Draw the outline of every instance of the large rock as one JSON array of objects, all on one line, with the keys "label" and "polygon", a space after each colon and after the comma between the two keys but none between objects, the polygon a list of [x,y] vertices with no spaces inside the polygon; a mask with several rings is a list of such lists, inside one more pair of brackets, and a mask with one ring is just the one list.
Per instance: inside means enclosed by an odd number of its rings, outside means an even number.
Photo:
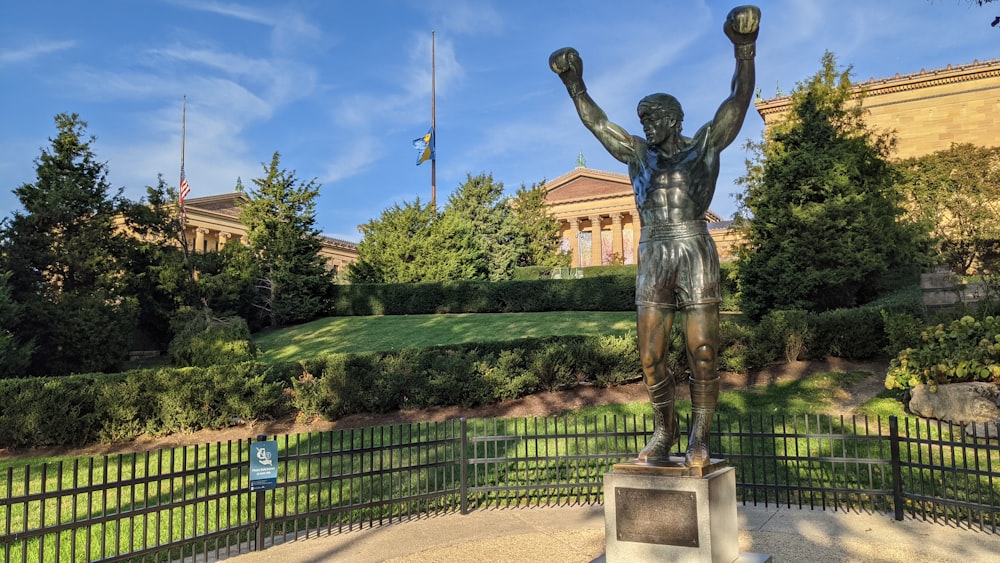
[{"label": "large rock", "polygon": [[1000,420],[1000,407],[997,402],[1000,397],[1000,388],[996,384],[984,382],[972,382],[940,385],[933,391],[927,385],[919,384],[912,389],[909,408],[912,413],[918,416],[956,423],[993,422]]}]

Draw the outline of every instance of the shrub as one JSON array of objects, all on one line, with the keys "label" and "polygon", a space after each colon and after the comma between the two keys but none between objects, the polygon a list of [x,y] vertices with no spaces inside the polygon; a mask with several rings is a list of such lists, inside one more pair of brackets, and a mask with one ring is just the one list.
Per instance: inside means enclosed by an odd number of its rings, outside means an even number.
[{"label": "shrub", "polygon": [[990,316],[978,321],[969,315],[947,325],[941,324],[927,328],[921,332],[919,346],[912,348],[907,348],[891,361],[884,385],[889,389],[909,389],[920,383],[935,386],[939,384],[978,380],[1000,382],[1000,319]]},{"label": "shrub", "polygon": [[888,342],[884,328],[882,312],[878,309],[869,305],[856,308],[833,310],[811,315],[809,319],[810,329],[808,348],[813,352],[812,357],[818,358],[833,356],[850,359],[859,359],[875,357],[883,353]]},{"label": "shrub", "polygon": [[806,311],[800,310],[775,311],[764,316],[757,325],[753,328],[746,352],[746,369],[757,369],[778,360],[793,361],[806,354],[806,344],[812,339]]},{"label": "shrub", "polygon": [[162,368],[155,370],[135,370],[125,373],[121,379],[101,386],[97,402],[101,424],[99,436],[102,441],[109,442],[131,439],[143,434],[158,435],[209,428],[216,429],[273,417],[280,413],[283,406],[283,382],[270,380],[268,365],[251,362],[238,364],[220,365],[207,368]]},{"label": "shrub", "polygon": [[77,446],[91,442],[96,438],[99,425],[99,417],[96,408],[96,390],[104,381],[114,379],[115,375],[93,374],[82,374],[73,376],[0,380],[0,396],[4,397],[0,404],[0,447],[13,448],[47,446]]},{"label": "shrub", "polygon": [[921,340],[921,333],[926,326],[925,320],[908,313],[893,313],[882,311],[884,329],[888,343],[885,348],[885,352],[890,356],[895,356],[905,349],[917,347]]},{"label": "shrub", "polygon": [[528,370],[525,349],[508,349],[501,350],[493,363],[487,359],[480,360],[478,368],[482,373],[482,380],[485,386],[492,390],[493,397],[498,401],[504,401],[524,396],[539,388],[540,382],[536,373]]},{"label": "shrub", "polygon": [[605,267],[604,275],[589,275],[581,279],[541,279],[492,282],[480,281],[456,281],[409,284],[356,284],[335,286],[331,316],[457,313],[532,312],[562,310],[602,310],[606,311],[629,310],[634,309],[635,267]]},{"label": "shrub", "polygon": [[619,336],[606,335],[597,337],[593,347],[588,348],[588,353],[581,359],[586,362],[582,368],[583,372],[590,375],[594,383],[602,387],[620,384],[634,380],[642,375],[635,332]]},{"label": "shrub", "polygon": [[741,373],[749,371],[747,355],[748,345],[752,338],[753,332],[752,330],[737,323],[723,320],[720,324],[720,350],[718,362],[720,370]]},{"label": "shrub", "polygon": [[252,340],[250,331],[246,321],[238,316],[219,319],[212,318],[205,314],[194,314],[183,326],[169,346],[169,355],[176,366],[191,366],[206,367],[222,364],[232,364],[255,360],[259,354],[259,350]]}]

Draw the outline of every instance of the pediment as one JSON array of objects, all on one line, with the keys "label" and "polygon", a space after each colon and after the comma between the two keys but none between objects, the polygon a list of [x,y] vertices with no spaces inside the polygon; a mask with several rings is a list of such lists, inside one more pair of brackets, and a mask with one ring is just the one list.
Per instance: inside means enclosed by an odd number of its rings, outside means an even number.
[{"label": "pediment", "polygon": [[609,198],[632,197],[632,188],[627,175],[582,168],[577,168],[572,171],[547,183],[546,201],[550,204]]}]

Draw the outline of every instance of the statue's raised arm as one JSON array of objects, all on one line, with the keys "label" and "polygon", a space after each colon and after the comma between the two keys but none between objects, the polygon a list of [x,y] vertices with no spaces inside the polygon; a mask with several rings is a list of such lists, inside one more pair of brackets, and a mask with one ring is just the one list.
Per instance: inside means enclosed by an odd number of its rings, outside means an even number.
[{"label": "statue's raised arm", "polygon": [[755,81],[755,64],[754,60],[760,20],[760,10],[755,6],[739,6],[730,11],[723,27],[725,33],[733,43],[736,62],[736,69],[733,76],[730,96],[720,104],[712,123],[712,144],[720,150],[731,144],[738,134],[744,120],[752,98]]},{"label": "statue's raised arm", "polygon": [[583,123],[596,137],[614,158],[624,163],[629,163],[637,159],[640,147],[636,144],[641,141],[632,137],[624,128],[608,120],[606,113],[597,105],[587,92],[583,77],[583,63],[579,54],[573,47],[566,47],[553,52],[549,59],[550,68],[556,73],[565,85]]}]

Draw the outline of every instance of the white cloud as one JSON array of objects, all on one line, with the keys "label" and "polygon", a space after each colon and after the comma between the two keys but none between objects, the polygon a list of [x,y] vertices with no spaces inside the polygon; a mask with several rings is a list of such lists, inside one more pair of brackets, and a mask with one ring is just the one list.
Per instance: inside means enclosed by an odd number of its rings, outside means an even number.
[{"label": "white cloud", "polygon": [[0,50],[0,65],[20,64],[33,61],[47,55],[61,51],[72,49],[77,45],[76,41],[65,40],[67,41],[56,41],[38,42],[16,48]]},{"label": "white cloud", "polygon": [[344,143],[336,147],[337,151],[327,162],[327,166],[321,178],[322,184],[337,183],[357,175],[367,169],[382,156],[378,143],[374,137],[357,135],[349,137],[349,143]]}]

